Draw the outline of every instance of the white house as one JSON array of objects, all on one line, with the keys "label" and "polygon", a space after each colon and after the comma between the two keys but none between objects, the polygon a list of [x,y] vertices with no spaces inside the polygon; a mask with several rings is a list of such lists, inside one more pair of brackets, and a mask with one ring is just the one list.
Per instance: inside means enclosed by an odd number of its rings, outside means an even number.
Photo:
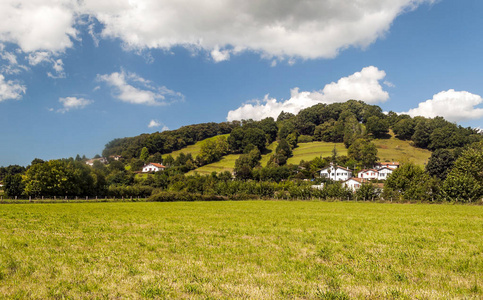
[{"label": "white house", "polygon": [[142,170],[143,173],[154,172],[162,171],[165,170],[165,166],[161,164],[155,163],[152,163],[145,165]]},{"label": "white house", "polygon": [[358,173],[358,178],[368,179],[370,180],[374,179],[381,180],[386,180],[389,175],[392,174],[393,171],[394,170],[388,167],[383,167],[379,169],[367,169],[363,170]]},{"label": "white house", "polygon": [[399,162],[380,162],[375,165],[375,169],[379,169],[377,170],[384,168],[384,167],[389,168],[393,170],[398,168],[399,166]]},{"label": "white house", "polygon": [[359,178],[368,179],[378,179],[378,170],[374,169],[364,169],[359,172],[357,177]]},{"label": "white house", "polygon": [[108,162],[106,158],[102,157],[101,158],[97,158],[91,159],[86,161],[86,164],[90,166],[93,166],[95,161],[99,161],[103,164],[107,164]]},{"label": "white house", "polygon": [[331,164],[329,167],[325,168],[320,171],[320,176],[324,178],[328,178],[333,180],[336,181],[343,181],[347,180],[352,177],[352,173],[349,169],[339,166],[335,166]]},{"label": "white house", "polygon": [[393,169],[388,167],[384,167],[378,170],[378,179],[382,180],[386,180],[391,173],[395,170]]},{"label": "white house", "polygon": [[367,179],[361,178],[355,178],[355,177],[347,180],[342,183],[342,186],[350,189],[353,191],[355,191],[359,189],[361,185],[365,182],[367,182]]}]

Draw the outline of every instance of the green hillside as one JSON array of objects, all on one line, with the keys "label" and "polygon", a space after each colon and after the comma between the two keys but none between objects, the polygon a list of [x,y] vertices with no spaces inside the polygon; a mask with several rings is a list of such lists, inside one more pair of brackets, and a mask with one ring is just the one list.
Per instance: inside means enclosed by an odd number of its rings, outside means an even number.
[{"label": "green hillside", "polygon": [[[378,156],[382,162],[389,161],[393,161],[404,162],[409,161],[422,166],[426,164],[431,155],[431,151],[414,147],[407,141],[396,139],[393,134],[390,139],[376,139],[372,142],[377,146],[378,152]],[[331,156],[335,144],[338,155],[347,155],[347,150],[343,143],[336,143],[318,142],[300,143],[293,151],[293,156],[288,160],[288,164],[299,164],[302,160],[307,161],[311,160],[318,156],[325,157]],[[239,157],[239,154],[232,154],[224,157],[219,161],[203,166],[188,173],[190,176],[196,173],[203,174],[209,174],[214,171],[219,172],[228,171],[232,172],[234,168],[236,159]],[[185,153],[191,152],[194,158],[199,152],[200,146],[205,140],[172,153],[174,158],[182,152]],[[266,166],[270,157],[279,143],[275,142],[268,146],[269,151],[262,156],[261,165]]]},{"label": "green hillside", "polygon": [[[220,172],[227,171],[232,172],[235,166],[235,162],[241,154],[232,154],[224,157],[219,161],[201,167],[189,172],[187,175],[193,175],[196,173],[203,175],[212,173],[213,171]],[[275,150],[279,142],[274,142],[267,147],[268,151],[262,155],[261,164],[262,166],[266,166],[271,156]]]},{"label": "green hillside", "polygon": [[389,139],[382,139],[373,141],[377,148],[379,160],[383,162],[388,161],[392,161],[405,162],[409,161],[421,166],[426,164],[431,155],[431,151],[424,149],[414,147],[410,145],[409,141],[405,141],[399,140],[395,138]]},{"label": "green hillside", "polygon": [[182,149],[168,153],[163,155],[163,158],[167,156],[167,155],[171,155],[174,159],[182,153],[186,154],[191,153],[191,154],[194,159],[198,155],[201,150],[201,145],[205,143],[205,142],[209,140],[213,140],[223,136],[227,138],[228,138],[229,134],[224,134],[226,135],[219,135],[205,139],[196,143],[192,145],[190,145]]},{"label": "green hillside", "polygon": [[299,164],[301,160],[308,161],[320,156],[323,157],[331,156],[335,144],[336,147],[337,155],[347,155],[347,150],[343,143],[337,143],[321,142],[317,141],[319,142],[299,143],[297,148],[293,149],[293,156],[288,159],[287,164]]},{"label": "green hillside", "polygon": [[235,164],[235,162],[241,154],[230,154],[225,156],[220,160],[220,161],[209,164],[206,165],[191,171],[186,175],[193,175],[196,173],[203,175],[210,174],[215,171],[216,173],[227,171],[232,172],[234,168]]}]

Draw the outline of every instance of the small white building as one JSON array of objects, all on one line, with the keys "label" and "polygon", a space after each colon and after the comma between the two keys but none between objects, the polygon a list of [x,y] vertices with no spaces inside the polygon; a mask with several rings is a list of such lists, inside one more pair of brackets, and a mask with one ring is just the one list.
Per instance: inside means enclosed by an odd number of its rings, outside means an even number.
[{"label": "small white building", "polygon": [[358,178],[361,178],[371,180],[386,180],[389,175],[392,174],[393,171],[394,170],[388,167],[383,167],[379,169],[367,169],[363,170],[358,173]]},{"label": "small white building", "polygon": [[367,182],[367,179],[361,178],[355,178],[355,177],[347,180],[342,183],[342,186],[347,188],[353,191],[355,191],[359,189],[363,183]]},{"label": "small white building", "polygon": [[335,166],[331,164],[329,167],[325,168],[320,171],[320,175],[322,178],[326,178],[331,179],[335,181],[343,181],[347,180],[352,177],[352,173],[349,169],[339,166]]},{"label": "small white building", "polygon": [[388,167],[384,167],[378,170],[378,179],[381,180],[386,180],[391,173],[395,170],[393,169]]},{"label": "small white building", "polygon": [[165,166],[161,164],[155,163],[151,163],[146,165],[145,165],[142,170],[143,173],[156,172],[165,170]]},{"label": "small white building", "polygon": [[381,169],[385,167],[385,168],[389,168],[393,170],[398,168],[399,166],[399,162],[380,162],[375,164],[375,169]]},{"label": "small white building", "polygon": [[357,177],[359,178],[368,179],[378,179],[378,170],[374,169],[364,169],[359,172]]},{"label": "small white building", "polygon": [[101,158],[97,158],[91,159],[86,161],[86,164],[90,166],[93,166],[95,161],[98,161],[102,163],[103,164],[107,164],[108,162],[106,158],[102,157]]}]

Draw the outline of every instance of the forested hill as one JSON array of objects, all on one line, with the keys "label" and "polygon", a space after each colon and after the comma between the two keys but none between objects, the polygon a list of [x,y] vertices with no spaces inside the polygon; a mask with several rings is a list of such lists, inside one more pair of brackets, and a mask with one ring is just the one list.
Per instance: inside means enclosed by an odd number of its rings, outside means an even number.
[{"label": "forested hill", "polygon": [[276,120],[269,118],[259,121],[246,120],[239,122],[207,123],[185,126],[176,130],[144,134],[134,137],[116,139],[108,143],[103,152],[103,156],[122,155],[125,159],[138,158],[145,146],[150,155],[163,154],[178,150],[207,138],[223,134],[230,134],[228,139],[229,151],[240,154],[247,147],[255,146],[262,151],[266,145],[276,140],[286,140],[293,148],[298,140],[311,141],[343,142],[347,148],[356,140],[362,138],[383,138],[388,135],[389,128],[393,130],[397,138],[404,140],[411,140],[414,146],[433,151],[439,149],[454,149],[481,140],[483,136],[475,129],[462,127],[447,121],[440,117],[433,118],[415,117],[391,112],[384,114],[379,106],[367,104],[361,101],[351,100],[344,103],[324,104],[318,104],[301,111],[296,115],[289,113],[282,112]]},{"label": "forested hill", "polygon": [[231,132],[233,128],[240,126],[240,122],[230,122],[216,123],[212,122],[193,125],[184,126],[176,130],[169,131],[157,132],[150,134],[143,134],[138,136],[114,139],[108,143],[102,153],[104,157],[115,155],[121,155],[126,158],[139,157],[142,148],[146,147],[151,154],[159,153],[162,154],[178,150],[202,140],[210,137],[222,134],[227,134]]}]

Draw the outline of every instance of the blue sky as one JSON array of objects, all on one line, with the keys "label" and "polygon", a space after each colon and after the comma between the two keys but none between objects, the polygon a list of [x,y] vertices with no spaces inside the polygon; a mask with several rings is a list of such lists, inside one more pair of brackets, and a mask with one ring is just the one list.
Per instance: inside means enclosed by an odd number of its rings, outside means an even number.
[{"label": "blue sky", "polygon": [[307,1],[256,0],[250,1],[175,1],[159,0],[119,1],[7,0],[0,4],[0,166],[14,164],[27,165],[35,158],[52,159],[82,155],[89,157],[102,152],[104,145],[112,139],[177,128],[191,124],[249,118],[257,119],[278,115],[281,110],[294,112],[317,103],[331,103],[354,99],[381,106],[383,110],[432,117],[439,115],[464,126],[483,128],[483,76],[482,1],[419,0]]}]

